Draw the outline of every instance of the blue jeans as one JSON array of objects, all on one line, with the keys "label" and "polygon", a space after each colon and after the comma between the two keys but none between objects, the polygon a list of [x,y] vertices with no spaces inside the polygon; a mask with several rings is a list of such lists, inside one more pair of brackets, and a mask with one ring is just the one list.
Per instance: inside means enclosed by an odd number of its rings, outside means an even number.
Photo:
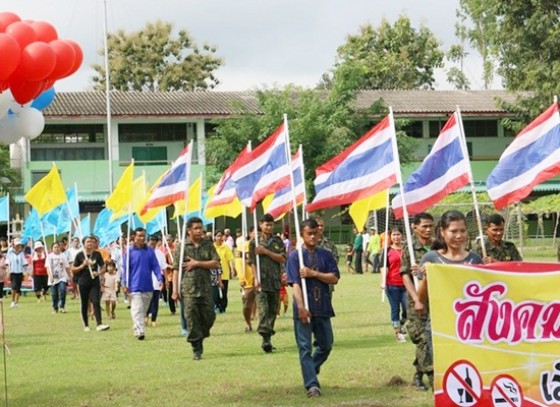
[{"label": "blue jeans", "polygon": [[392,324],[394,328],[400,328],[402,320],[403,321],[407,319],[406,310],[406,288],[403,286],[399,286],[387,285],[386,290],[387,297],[389,301],[391,308],[391,318]]},{"label": "blue jeans", "polygon": [[60,282],[51,286],[52,300],[53,308],[56,312],[60,309],[64,309],[65,307],[67,282],[61,281]]},{"label": "blue jeans", "polygon": [[[298,318],[294,319],[294,327],[296,343],[298,347],[301,368],[303,377],[304,386],[307,391],[312,387],[320,387],[317,375],[318,375],[322,364],[326,361],[332,349],[333,341],[333,332],[330,318],[326,317],[311,317],[311,323],[307,324],[302,323]],[[311,348],[315,345],[315,351]],[[314,341],[312,339],[313,335]]]},{"label": "blue jeans", "polygon": [[187,321],[184,315],[184,300],[182,297],[179,299],[180,311],[180,319],[181,327],[182,329],[187,330]]}]

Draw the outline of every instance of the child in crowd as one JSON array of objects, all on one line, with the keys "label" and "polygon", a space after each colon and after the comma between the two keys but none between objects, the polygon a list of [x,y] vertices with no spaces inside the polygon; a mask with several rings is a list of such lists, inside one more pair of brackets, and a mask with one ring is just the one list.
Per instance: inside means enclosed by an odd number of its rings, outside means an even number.
[{"label": "child in crowd", "polygon": [[106,265],[106,272],[102,276],[102,285],[101,283],[102,296],[101,300],[105,302],[105,307],[107,315],[109,319],[115,319],[115,312],[117,301],[117,294],[118,285],[116,271],[116,266],[114,261],[110,260],[105,263]]},{"label": "child in crowd", "polygon": [[355,271],[353,265],[352,266],[353,260],[353,247],[352,243],[348,243],[346,246],[346,257],[347,273],[351,273]]}]

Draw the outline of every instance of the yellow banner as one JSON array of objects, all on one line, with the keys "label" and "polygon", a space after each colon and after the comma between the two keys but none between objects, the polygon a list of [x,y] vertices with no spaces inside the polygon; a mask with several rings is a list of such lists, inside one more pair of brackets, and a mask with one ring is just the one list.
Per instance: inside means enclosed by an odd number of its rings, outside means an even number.
[{"label": "yellow banner", "polygon": [[544,263],[497,263],[491,266],[479,267],[432,264],[427,266],[434,361],[435,383],[435,406],[539,406],[560,405],[560,303],[559,299],[560,276],[560,264]]}]

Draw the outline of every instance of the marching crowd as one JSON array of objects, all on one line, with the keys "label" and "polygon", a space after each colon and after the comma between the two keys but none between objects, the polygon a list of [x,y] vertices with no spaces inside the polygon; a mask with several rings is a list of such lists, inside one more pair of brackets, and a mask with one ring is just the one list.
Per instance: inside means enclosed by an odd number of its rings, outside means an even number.
[{"label": "marching crowd", "polygon": [[[131,316],[134,337],[144,341],[146,323],[156,327],[160,300],[164,301],[173,315],[179,310],[182,333],[192,348],[193,360],[201,360],[204,350],[204,339],[209,336],[217,314],[225,312],[228,306],[228,286],[230,279],[237,277],[242,291],[242,312],[246,332],[253,331],[253,320],[259,321],[255,331],[262,337],[261,349],[268,354],[274,351],[273,339],[276,317],[288,309],[287,286],[292,286],[294,328],[304,385],[309,398],[322,395],[318,377],[322,364],[327,360],[334,343],[331,319],[334,315],[332,296],[341,274],[338,269],[339,255],[336,245],[324,235],[324,222],[319,216],[305,220],[300,225],[301,257],[288,236],[274,233],[274,218],[266,213],[259,222],[258,234],[251,228],[247,237],[237,230],[235,238],[228,229],[213,233],[204,231],[202,220],[196,217],[189,218],[185,226],[187,234],[184,244],[172,236],[147,235],[142,227],[132,231],[129,242],[123,237],[107,248],[100,248],[96,236],[86,236],[81,243],[78,238],[53,242],[49,253],[40,240],[24,247],[20,239],[0,239],[2,283],[9,276],[12,308],[18,308],[26,271],[31,270],[34,292],[40,302],[51,292],[53,313],[66,313],[66,294],[71,284],[73,298],[80,298],[83,330],[90,331],[89,321],[94,318],[98,332],[110,329],[103,319],[114,320],[118,294],[123,295]],[[433,389],[433,376],[430,315],[428,301],[426,263],[477,264],[499,261],[521,261],[521,256],[512,243],[503,241],[504,219],[497,213],[486,218],[486,238],[471,251],[465,216],[459,211],[446,211],[436,227],[430,213],[420,213],[412,219],[412,251],[407,248],[402,227],[394,226],[380,236],[373,226],[370,234],[355,232],[354,242],[347,246],[345,259],[348,270],[363,275],[371,264],[373,273],[382,272],[381,286],[385,291],[391,307],[391,323],[398,342],[406,342],[407,336],[415,345],[413,386],[419,390],[428,390],[424,375]]]}]

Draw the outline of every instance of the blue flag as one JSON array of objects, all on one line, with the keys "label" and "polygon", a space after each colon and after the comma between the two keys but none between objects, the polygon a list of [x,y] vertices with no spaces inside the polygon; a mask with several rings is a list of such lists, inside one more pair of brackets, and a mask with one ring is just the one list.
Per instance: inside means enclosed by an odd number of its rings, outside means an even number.
[{"label": "blue flag", "polygon": [[8,222],[9,220],[9,203],[8,196],[3,196],[5,197],[0,198],[0,222]]}]

